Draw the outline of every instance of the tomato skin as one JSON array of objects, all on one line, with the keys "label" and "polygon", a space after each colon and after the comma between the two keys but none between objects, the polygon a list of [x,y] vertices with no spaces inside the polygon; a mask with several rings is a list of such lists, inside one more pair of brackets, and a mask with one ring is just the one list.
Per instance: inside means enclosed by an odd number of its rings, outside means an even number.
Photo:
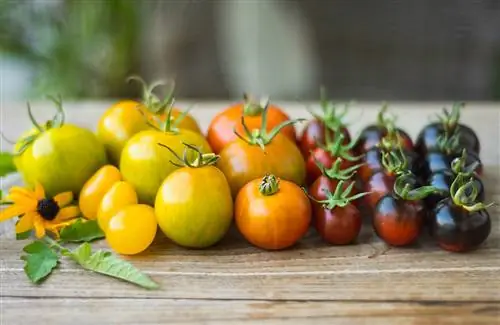
[{"label": "tomato skin", "polygon": [[[425,126],[418,135],[416,142],[415,149],[421,156],[425,156],[430,151],[434,151],[438,150],[438,138],[445,133],[443,124],[439,122],[434,122]],[[466,148],[469,152],[473,152],[479,155],[480,151],[480,143],[478,138],[474,131],[469,127],[459,123],[455,129],[455,132],[459,132],[459,147]]]},{"label": "tomato skin", "polygon": [[280,182],[280,188],[278,192],[272,195],[267,196],[263,195],[259,192],[259,185],[262,179],[255,179],[244,186],[239,193],[235,201],[235,218],[237,227],[244,237],[252,244],[260,248],[270,250],[278,250],[287,248],[292,246],[304,236],[308,230],[311,218],[311,206],[307,197],[300,187],[293,183],[282,179]]},{"label": "tomato skin", "polygon": [[[324,175],[322,175],[315,180],[309,187],[308,192],[310,196],[319,201],[325,200],[327,199],[326,192],[334,193],[337,186],[339,182],[337,179],[331,179]],[[318,203],[311,200],[313,211],[313,218],[316,213],[320,210],[324,209],[321,204]],[[342,188],[344,192],[353,181],[345,181]],[[350,194],[351,195],[358,194],[354,186]]]},{"label": "tomato skin", "polygon": [[362,224],[362,219],[359,211],[353,204],[349,204],[344,207],[336,207],[332,209],[322,209],[316,210],[314,217],[316,230],[325,241],[331,244],[338,245],[344,245],[352,243],[356,239],[360,232]]},{"label": "tomato skin", "polygon": [[101,168],[86,182],[81,191],[78,200],[80,210],[84,217],[88,219],[97,219],[97,212],[102,199],[108,190],[117,182],[121,180],[121,175],[119,170],[115,167],[111,165],[106,165]]},{"label": "tomato skin", "polygon": [[409,245],[416,241],[421,232],[423,223],[426,217],[424,207],[422,201],[408,201],[397,198],[390,194],[383,197],[379,202],[376,207],[373,219],[373,223],[374,229],[377,235],[388,244],[394,246],[404,246]]},{"label": "tomato skin", "polygon": [[383,171],[379,171],[372,175],[368,181],[365,185],[365,192],[372,192],[364,197],[364,201],[369,209],[375,209],[379,201],[385,196],[390,193],[392,193],[396,177],[395,175],[391,175]]},{"label": "tomato skin", "polygon": [[[221,112],[214,117],[209,126],[207,134],[207,139],[214,152],[217,153],[221,152],[225,146],[226,146],[238,138],[234,133],[235,128],[238,133],[243,134],[243,127],[241,123],[241,118],[244,112],[244,103],[238,103]],[[279,124],[290,119],[288,115],[283,112],[279,107],[272,104],[268,106],[267,117],[267,130],[269,131]],[[245,123],[250,130],[255,129],[260,129],[261,125],[261,115],[253,116],[246,115],[245,118]],[[289,140],[295,142],[296,138],[295,128],[291,125],[282,129],[280,133],[289,138]]]},{"label": "tomato skin", "polygon": [[487,210],[482,210],[475,212],[469,212],[461,207],[454,205],[450,198],[440,202],[434,210],[433,215],[432,233],[441,248],[448,251],[455,252],[464,252],[476,249],[487,239],[491,231],[491,220]]},{"label": "tomato skin", "polygon": [[170,147],[179,155],[183,155],[184,147],[183,142],[199,147],[202,153],[207,153],[211,152],[211,148],[203,136],[190,130],[181,129],[177,132],[163,132],[155,130],[150,130],[142,131],[135,135],[128,141],[123,150],[120,162],[120,168],[124,180],[130,183],[135,189],[139,198],[139,202],[151,205],[153,206],[158,189],[166,177],[171,173],[178,168],[169,162],[178,160],[165,148],[157,144],[161,143]]},{"label": "tomato skin", "polygon": [[[308,157],[306,161],[306,178],[307,184],[312,184],[316,179],[322,175],[322,173],[316,163],[316,160],[320,162],[326,169],[330,169],[335,161],[331,154],[327,151],[321,148],[315,148]],[[344,169],[345,161],[347,160],[343,159],[341,165],[342,165],[341,169]]]},{"label": "tomato skin", "polygon": [[105,233],[108,227],[109,220],[118,212],[125,207],[130,205],[134,205],[138,203],[137,195],[133,187],[129,183],[122,181],[118,181],[113,184],[107,192],[103,196],[98,207],[97,214],[97,220],[100,227]]},{"label": "tomato skin", "polygon": [[141,103],[131,100],[125,100],[116,103],[107,110],[101,117],[98,123],[97,130],[97,136],[104,145],[110,162],[116,166],[118,166],[120,160],[121,152],[126,143],[132,136],[141,131],[149,129],[145,113],[146,109]]},{"label": "tomato skin", "polygon": [[[299,144],[302,154],[306,158],[310,155],[311,151],[315,150],[318,144],[325,145],[326,132],[328,132],[328,136],[332,139],[336,138],[335,137],[335,132],[328,128],[326,128],[323,122],[316,119],[313,119],[306,125],[299,139]],[[344,136],[343,144],[347,144],[351,141],[351,137],[349,132],[346,127],[341,127],[341,132]]]},{"label": "tomato skin", "polygon": [[72,191],[76,197],[86,182],[96,171],[107,163],[105,149],[94,134],[90,130],[71,124],[65,124],[63,126],[47,130],[41,134],[22,154],[18,163],[22,165],[21,174],[24,180],[29,186],[33,187],[36,180],[44,187],[47,196],[53,196],[66,191]]},{"label": "tomato skin", "polygon": [[173,172],[164,180],[157,194],[155,204],[155,212],[159,226],[166,236],[179,245],[191,248],[204,248],[214,245],[222,239],[228,230],[233,219],[233,202],[229,185],[223,173],[214,166],[206,166],[198,168],[184,167]]},{"label": "tomato skin", "polygon": [[238,139],[225,147],[220,153],[220,159],[217,165],[225,175],[231,187],[233,197],[236,197],[237,193],[245,184],[266,174],[271,173],[284,180],[291,181],[301,186],[304,183],[306,174],[305,163],[301,154],[297,146],[285,136],[278,134],[270,143],[265,146],[265,152],[258,145],[251,145],[240,139]]},{"label": "tomato skin", "polygon": [[151,245],[155,237],[157,230],[157,225],[153,207],[146,205],[137,204],[130,205],[122,209],[110,219],[106,234],[106,240],[111,248],[117,253],[125,255],[134,255],[142,252]]},{"label": "tomato skin", "polygon": [[[370,150],[374,148],[381,142],[382,138],[386,136],[388,132],[386,128],[379,126],[375,125],[371,125],[362,130],[361,134],[355,147],[355,152],[358,154],[363,154]],[[398,127],[395,132],[400,136],[401,140],[400,144],[402,148],[407,151],[413,151],[414,149],[413,141],[412,140],[408,133]]]}]

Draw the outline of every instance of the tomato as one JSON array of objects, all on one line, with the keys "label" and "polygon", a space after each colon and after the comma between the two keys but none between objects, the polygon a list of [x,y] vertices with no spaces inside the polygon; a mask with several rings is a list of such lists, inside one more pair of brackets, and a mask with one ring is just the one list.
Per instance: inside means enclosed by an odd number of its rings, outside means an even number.
[{"label": "tomato", "polygon": [[[261,127],[262,119],[262,112],[267,111],[267,132],[280,124],[289,120],[289,116],[283,112],[280,108],[274,105],[266,103],[262,105],[253,102],[245,97],[245,101],[236,104],[217,114],[211,122],[208,129],[207,135],[207,139],[215,153],[221,152],[224,147],[236,139],[235,130],[240,133],[244,131],[241,120],[244,115],[246,126],[251,130],[256,129]],[[295,143],[296,137],[293,125],[289,125],[279,130],[282,134]]]},{"label": "tomato", "polygon": [[111,165],[106,165],[101,168],[86,182],[81,191],[78,200],[80,210],[84,217],[88,219],[96,219],[98,209],[102,199],[108,190],[117,182],[121,180],[121,175],[118,169]]},{"label": "tomato", "polygon": [[273,250],[285,249],[292,246],[306,234],[310,223],[311,215],[311,207],[308,199],[300,187],[289,181],[283,180],[279,181],[274,175],[267,175],[262,179],[255,179],[246,184],[237,195],[235,202],[235,218],[237,227],[243,236],[252,244],[262,249]]},{"label": "tomato", "polygon": [[180,129],[176,131],[172,130],[161,131],[157,130],[148,130],[140,132],[135,135],[128,141],[123,150],[120,162],[120,168],[124,180],[130,183],[135,189],[139,198],[139,202],[151,205],[153,205],[158,190],[164,179],[178,167],[170,163],[171,160],[175,160],[175,156],[166,149],[160,146],[159,144],[167,145],[171,148],[178,154],[182,154],[184,148],[183,142],[199,147],[203,153],[207,153],[211,152],[211,148],[203,136],[190,130]]},{"label": "tomato", "polygon": [[99,139],[105,146],[110,162],[115,165],[119,164],[121,152],[126,143],[132,136],[141,131],[149,129],[145,115],[146,109],[143,104],[136,101],[129,100],[125,100],[117,103],[110,107],[101,117],[98,123],[97,130],[97,135]]},{"label": "tomato", "polygon": [[371,193],[365,197],[365,201],[366,205],[369,209],[374,209],[381,198],[388,194],[392,193],[394,185],[396,179],[396,175],[388,173],[384,171],[379,171],[372,175],[369,179],[365,185],[364,190]]},{"label": "tomato", "polygon": [[233,203],[230,188],[223,173],[213,165],[218,157],[213,154],[204,154],[202,159],[193,162],[185,161],[180,162],[186,166],[176,170],[166,177],[158,191],[154,206],[158,224],[166,236],[179,245],[192,248],[205,248],[213,245],[222,239],[230,227],[233,216]]},{"label": "tomato", "polygon": [[420,234],[423,222],[425,218],[425,210],[421,201],[410,201],[398,198],[391,194],[383,197],[378,203],[376,207],[373,219],[374,228],[377,235],[388,244],[394,246],[405,246],[411,244],[416,241]]},{"label": "tomato", "polygon": [[[178,128],[190,130],[197,133],[202,134],[202,132],[197,122],[191,114],[185,113],[181,110],[176,108],[172,108],[171,115],[172,123],[176,124],[177,129]],[[160,117],[161,122],[167,120],[168,113],[163,113]]]},{"label": "tomato", "polygon": [[[307,158],[313,150],[314,151],[318,146],[318,144],[322,145],[326,145],[326,137],[328,136],[335,139],[336,134],[331,128],[325,127],[324,122],[316,119],[313,119],[306,125],[301,136],[299,140],[299,145],[303,156]],[[340,131],[344,136],[344,144],[348,144],[351,140],[350,134],[348,130],[345,126],[340,127]]]},{"label": "tomato", "polygon": [[113,184],[110,189],[106,192],[102,198],[98,207],[97,214],[97,218],[99,226],[104,232],[107,230],[108,224],[110,219],[119,211],[123,208],[127,206],[137,204],[138,200],[137,195],[133,187],[128,183],[124,181],[118,181]]},{"label": "tomato", "polygon": [[31,122],[39,129],[33,137],[21,139],[24,145],[18,145],[24,149],[19,155],[17,164],[22,166],[20,173],[28,186],[34,187],[36,180],[44,187],[47,196],[54,196],[62,192],[71,191],[77,196],[85,183],[98,169],[107,163],[105,149],[94,134],[90,130],[71,124],[64,124],[64,114],[61,101],[54,100],[58,111],[54,119],[46,123],[43,127],[35,121],[31,114],[31,108],[29,108]]},{"label": "tomato", "polygon": [[127,255],[134,255],[142,252],[148,248],[152,243],[155,237],[157,230],[157,223],[153,208],[147,205],[136,204],[130,205],[122,209],[110,219],[106,233],[106,240],[110,247],[117,253]]}]

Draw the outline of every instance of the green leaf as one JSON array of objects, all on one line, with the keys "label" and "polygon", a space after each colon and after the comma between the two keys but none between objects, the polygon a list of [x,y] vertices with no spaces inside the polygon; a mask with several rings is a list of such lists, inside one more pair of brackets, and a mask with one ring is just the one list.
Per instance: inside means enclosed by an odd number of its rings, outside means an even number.
[{"label": "green leaf", "polygon": [[28,231],[21,233],[16,233],[16,240],[23,240],[27,239],[31,236],[32,232],[32,230],[28,230]]},{"label": "green leaf", "polygon": [[74,250],[73,250],[69,256],[84,268],[91,271],[126,281],[137,285],[147,289],[158,289],[158,284],[131,264],[106,251],[100,250],[92,253],[90,244],[84,243]]},{"label": "green leaf", "polygon": [[17,171],[13,161],[13,156],[11,153],[5,152],[0,152],[0,177],[2,177],[6,175]]},{"label": "green leaf", "polygon": [[23,248],[23,251],[28,254],[21,256],[21,259],[25,261],[24,271],[30,280],[34,283],[38,283],[50,274],[57,265],[59,260],[59,256],[50,249],[46,244],[42,242],[37,240],[29,244]]},{"label": "green leaf", "polygon": [[83,221],[82,219],[78,219],[76,222],[64,228],[60,232],[60,240],[63,242],[91,242],[91,241],[104,238],[104,233],[99,227],[97,220],[93,220]]}]

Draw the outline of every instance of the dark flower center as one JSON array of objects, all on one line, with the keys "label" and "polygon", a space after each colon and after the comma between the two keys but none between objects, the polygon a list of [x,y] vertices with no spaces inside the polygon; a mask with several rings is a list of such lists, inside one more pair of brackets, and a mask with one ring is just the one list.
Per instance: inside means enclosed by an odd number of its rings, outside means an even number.
[{"label": "dark flower center", "polygon": [[37,211],[42,217],[44,219],[49,221],[54,220],[58,213],[59,213],[60,209],[57,203],[52,199],[43,199],[39,201],[38,200]]}]

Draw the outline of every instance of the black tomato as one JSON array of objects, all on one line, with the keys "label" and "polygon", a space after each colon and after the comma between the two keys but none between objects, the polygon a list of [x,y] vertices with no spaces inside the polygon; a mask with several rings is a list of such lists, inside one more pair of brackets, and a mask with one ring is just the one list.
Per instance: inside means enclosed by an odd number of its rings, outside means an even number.
[{"label": "black tomato", "polygon": [[[358,141],[355,147],[355,152],[358,154],[363,154],[376,147],[387,134],[388,132],[387,128],[377,125],[371,125],[363,129],[358,139]],[[410,136],[403,130],[398,128],[394,131],[400,136],[401,140],[400,146],[405,150],[410,151],[414,149],[412,140]]]},{"label": "black tomato", "polygon": [[[326,128],[324,122],[316,119],[312,119],[306,126],[299,140],[299,147],[304,157],[308,157],[312,151],[318,147],[318,143],[325,146],[326,138],[326,132],[328,132],[328,136],[333,139],[337,136],[334,131],[330,128]],[[343,143],[348,144],[351,140],[350,133],[346,127],[341,127],[340,130],[344,135],[344,139]]]},{"label": "black tomato", "polygon": [[457,252],[463,252],[475,249],[483,243],[489,235],[491,230],[491,222],[489,214],[486,210],[482,210],[474,212],[469,212],[462,207],[455,205],[451,199],[447,199],[440,202],[434,210],[432,229],[432,233],[440,247],[448,251]]},{"label": "black tomato", "polygon": [[[438,122],[434,122],[424,127],[417,137],[415,145],[415,151],[419,153],[419,155],[424,156],[430,151],[438,150],[438,138],[443,135],[444,135],[445,131],[443,124]],[[470,127],[460,124],[455,127],[454,132],[459,132],[459,138],[458,142],[460,148],[465,148],[469,151],[478,154],[480,153],[480,143],[478,138],[474,131]]]},{"label": "black tomato", "polygon": [[[368,182],[371,176],[375,173],[384,169],[382,161],[382,156],[381,149],[376,147],[367,151],[363,159],[365,165],[361,166],[357,174],[360,180],[364,183]],[[418,156],[414,152],[410,151],[404,150],[404,153],[408,164],[407,168],[413,172],[417,173],[418,163]]]},{"label": "black tomato", "polygon": [[[419,163],[418,172],[423,178],[427,178],[434,173],[451,170],[451,162],[456,158],[460,157],[461,153],[449,155],[439,151],[430,151],[424,156]],[[482,173],[483,167],[480,159],[475,153],[471,152],[467,152],[467,158],[464,165],[468,166],[476,162],[480,164],[479,165],[475,172],[479,175],[483,174]]]},{"label": "black tomato", "polygon": [[426,213],[424,206],[421,200],[411,201],[398,198],[391,194],[383,197],[378,203],[375,209],[373,220],[374,230],[379,237],[388,244],[394,246],[404,246],[409,245],[416,241],[420,234]]},{"label": "black tomato", "polygon": [[362,224],[362,219],[359,210],[352,204],[348,204],[342,207],[337,206],[332,209],[323,208],[323,209],[316,210],[314,217],[314,224],[317,231],[326,242],[336,245],[344,245],[352,243],[356,239],[360,232]]},{"label": "black tomato", "polygon": [[390,193],[392,193],[396,176],[395,174],[390,174],[382,170],[373,174],[364,185],[364,192],[371,192],[364,197],[364,201],[368,209],[374,209],[382,197]]}]

